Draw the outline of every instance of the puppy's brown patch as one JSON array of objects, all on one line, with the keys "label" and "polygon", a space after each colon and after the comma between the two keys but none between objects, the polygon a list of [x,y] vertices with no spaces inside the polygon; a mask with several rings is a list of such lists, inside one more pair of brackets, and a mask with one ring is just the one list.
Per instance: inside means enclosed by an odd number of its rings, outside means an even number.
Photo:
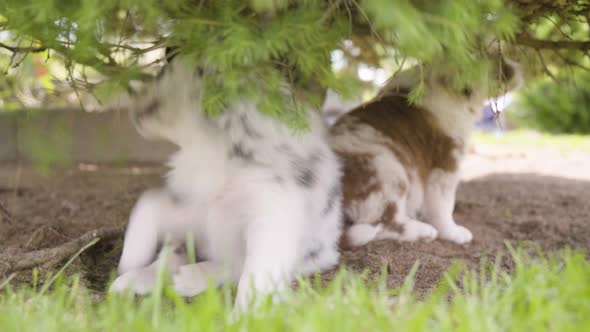
[{"label": "puppy's brown patch", "polygon": [[[450,172],[455,172],[458,167],[458,161],[452,152],[461,148],[455,140],[440,129],[434,116],[424,109],[409,104],[406,97],[397,95],[388,95],[362,106],[343,116],[332,129],[337,133],[350,128],[339,129],[340,122],[349,128],[351,117],[355,122],[370,126],[389,139],[387,146],[404,166],[417,171],[421,181],[425,184],[432,169],[440,169]],[[366,181],[367,175],[359,171],[350,175],[346,174],[349,169],[345,169],[345,181],[351,181],[361,183]],[[356,173],[362,179],[355,179]],[[350,156],[341,155],[345,160]]]},{"label": "puppy's brown patch", "polygon": [[389,230],[396,232],[402,235],[405,229],[404,225],[399,223],[395,218],[397,211],[397,206],[395,202],[391,202],[387,204],[387,205],[381,217],[380,222],[382,224]]},{"label": "puppy's brown patch", "polygon": [[371,193],[381,191],[382,185],[379,180],[377,172],[372,161],[373,157],[369,154],[340,154],[343,162],[343,182],[342,180],[343,202],[344,206],[349,206],[354,201],[367,199]]}]

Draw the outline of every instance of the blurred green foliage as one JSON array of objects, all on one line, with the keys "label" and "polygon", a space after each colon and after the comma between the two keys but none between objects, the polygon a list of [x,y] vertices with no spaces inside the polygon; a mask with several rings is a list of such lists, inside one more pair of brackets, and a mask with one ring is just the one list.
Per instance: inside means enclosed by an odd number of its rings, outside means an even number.
[{"label": "blurred green foliage", "polygon": [[544,79],[530,85],[521,91],[516,101],[508,110],[507,114],[511,122],[518,126],[531,128],[552,133],[585,134],[590,134],[590,72],[579,70],[571,72],[565,72],[553,79],[549,78]]},{"label": "blurred green foliage", "polygon": [[[8,68],[15,67],[22,55],[43,53],[44,60],[61,62],[61,73],[54,76],[55,90],[76,88],[77,97],[87,91],[100,98],[109,96],[127,86],[128,82],[155,74],[162,63],[164,47],[170,46],[194,63],[215,68],[219,74],[207,76],[205,84],[204,110],[212,114],[219,114],[235,98],[250,98],[257,102],[261,111],[296,125],[300,121],[301,102],[319,105],[326,87],[345,95],[354,95],[357,77],[344,69],[340,72],[332,70],[331,54],[334,50],[341,50],[346,57],[345,68],[361,62],[379,68],[383,59],[404,59],[409,58],[416,62],[433,62],[444,58],[444,65],[457,71],[456,79],[466,81],[478,76],[484,59],[482,36],[488,36],[503,40],[511,39],[518,24],[518,18],[502,0],[451,0],[429,1],[387,0],[342,1],[332,0],[250,0],[199,1],[179,0],[86,0],[82,1],[36,0],[0,0],[0,41],[4,47],[0,55],[9,60]],[[296,94],[295,100],[283,100],[277,88],[286,79]],[[15,77],[21,74],[21,68],[10,69]]]}]

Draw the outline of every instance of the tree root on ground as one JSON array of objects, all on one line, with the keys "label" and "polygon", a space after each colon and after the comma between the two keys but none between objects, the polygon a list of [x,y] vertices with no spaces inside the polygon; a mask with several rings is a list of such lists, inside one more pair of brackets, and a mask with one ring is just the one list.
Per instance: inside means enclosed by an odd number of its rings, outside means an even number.
[{"label": "tree root on ground", "polygon": [[87,244],[96,238],[98,238],[103,241],[117,238],[123,235],[123,229],[119,227],[114,228],[102,228],[93,230],[85,233],[79,237],[56,247],[44,249],[13,255],[0,254],[0,275],[6,275],[12,272],[28,269],[51,262],[62,261],[74,255]]}]

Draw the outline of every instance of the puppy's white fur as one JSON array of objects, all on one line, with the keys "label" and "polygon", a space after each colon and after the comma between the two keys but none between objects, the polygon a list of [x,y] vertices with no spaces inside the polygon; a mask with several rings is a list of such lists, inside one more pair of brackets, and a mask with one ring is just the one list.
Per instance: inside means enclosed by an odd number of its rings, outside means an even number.
[{"label": "puppy's white fur", "polygon": [[[309,112],[310,130],[295,132],[279,121],[260,114],[253,103],[243,100],[229,105],[224,114],[216,118],[209,118],[201,110],[202,89],[200,76],[177,60],[170,65],[159,80],[149,85],[144,93],[132,98],[133,118],[140,133],[147,137],[165,139],[177,144],[179,149],[169,162],[170,169],[164,189],[147,191],[138,201],[131,215],[119,267],[120,276],[113,282],[112,289],[118,291],[129,289],[137,293],[144,293],[153,287],[157,263],[153,261],[159,244],[176,250],[168,250],[167,267],[173,276],[174,286],[180,295],[191,296],[203,291],[210,277],[216,285],[230,280],[238,282],[237,306],[245,309],[255,293],[268,294],[285,288],[298,274],[309,274],[331,268],[339,261],[338,242],[341,232],[340,164],[327,143],[323,122],[317,114]],[[183,246],[188,234],[193,237],[199,262],[187,265],[186,255],[177,249]]]}]

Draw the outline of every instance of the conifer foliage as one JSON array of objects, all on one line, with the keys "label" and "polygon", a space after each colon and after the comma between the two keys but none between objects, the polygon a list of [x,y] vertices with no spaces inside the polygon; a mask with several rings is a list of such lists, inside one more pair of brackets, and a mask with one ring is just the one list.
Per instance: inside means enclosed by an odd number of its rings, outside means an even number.
[{"label": "conifer foliage", "polygon": [[[501,0],[251,0],[29,0],[0,0],[0,44],[4,52],[11,55],[8,67],[15,67],[25,55],[42,53],[49,59],[60,59],[65,69],[69,88],[91,91],[100,98],[126,87],[130,81],[154,75],[166,56],[181,55],[196,65],[215,69],[206,76],[204,110],[211,114],[219,114],[236,96],[252,98],[257,102],[261,111],[294,124],[303,124],[300,110],[302,103],[319,104],[326,88],[331,88],[347,96],[355,85],[353,79],[332,70],[330,52],[340,49],[350,63],[360,62],[377,67],[383,58],[392,58],[402,62],[407,58],[419,63],[444,60],[443,64],[458,72],[457,80],[472,78],[479,73],[478,64],[482,63],[484,40],[512,40],[521,29],[519,15],[524,7],[513,6]],[[278,87],[285,83],[292,89],[294,98],[285,101]],[[165,55],[164,48],[171,50]]]}]

